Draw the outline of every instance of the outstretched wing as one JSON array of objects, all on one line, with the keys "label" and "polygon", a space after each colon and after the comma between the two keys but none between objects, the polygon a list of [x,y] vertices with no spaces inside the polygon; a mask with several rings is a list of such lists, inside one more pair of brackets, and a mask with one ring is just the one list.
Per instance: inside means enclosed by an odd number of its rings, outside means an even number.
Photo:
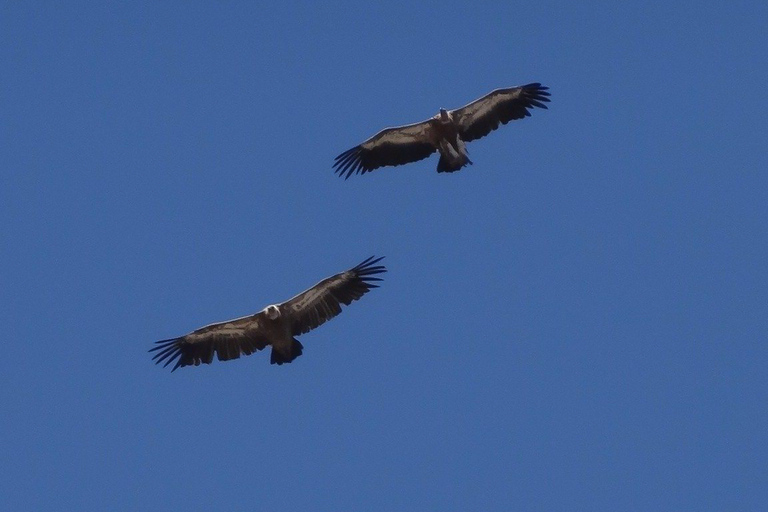
[{"label": "outstretched wing", "polygon": [[287,311],[291,324],[292,335],[297,336],[305,333],[321,325],[341,312],[341,304],[348,305],[361,297],[371,289],[379,286],[374,283],[382,280],[374,275],[386,272],[386,268],[382,265],[377,265],[383,258],[370,257],[351,269],[325,279],[309,289],[280,305],[281,310]]},{"label": "outstretched wing", "polygon": [[395,166],[417,161],[428,157],[437,150],[432,131],[432,119],[423,122],[397,127],[384,129],[361,144],[342,153],[335,158],[334,166],[335,172],[347,179],[354,173],[362,174],[384,166]]},{"label": "outstretched wing", "polygon": [[152,358],[157,364],[164,363],[164,368],[175,361],[174,371],[180,367],[191,365],[208,364],[212,362],[215,353],[220,361],[224,361],[238,358],[242,355],[248,355],[262,349],[269,345],[269,341],[262,331],[263,319],[263,313],[261,313],[206,326],[186,335],[181,337],[158,341],[149,352],[157,352]]},{"label": "outstretched wing", "polygon": [[458,109],[450,111],[458,128],[460,137],[466,142],[481,138],[499,127],[499,124],[506,124],[510,121],[530,116],[529,108],[537,107],[545,109],[549,108],[543,102],[550,102],[548,88],[538,83],[532,83],[526,85],[504,89],[498,89]]}]

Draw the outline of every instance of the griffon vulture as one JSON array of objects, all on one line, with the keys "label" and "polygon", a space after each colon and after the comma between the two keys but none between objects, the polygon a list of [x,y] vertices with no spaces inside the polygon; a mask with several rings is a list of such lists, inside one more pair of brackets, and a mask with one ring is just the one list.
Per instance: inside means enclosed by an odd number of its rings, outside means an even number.
[{"label": "griffon vulture", "polygon": [[174,372],[178,367],[211,363],[215,352],[221,362],[252,353],[272,345],[271,363],[280,365],[289,363],[302,354],[303,345],[294,337],[308,332],[341,313],[341,304],[348,305],[359,299],[371,289],[379,286],[374,283],[382,279],[373,276],[386,272],[384,265],[377,265],[383,258],[370,257],[351,269],[322,280],[314,286],[285,302],[269,306],[255,314],[203,327],[181,337],[158,341],[150,352],[157,351],[153,358],[157,364],[165,362],[164,368],[175,361]]},{"label": "griffon vulture", "polygon": [[544,102],[550,102],[548,88],[538,83],[532,83],[522,86],[495,90],[461,108],[449,111],[441,108],[438,114],[428,120],[403,126],[384,129],[361,144],[342,153],[335,158],[334,171],[347,179],[354,173],[363,174],[384,166],[395,166],[421,160],[437,151],[441,154],[437,166],[437,172],[454,172],[471,163],[464,143],[483,137],[503,124],[530,116],[529,109],[536,107],[548,109]]}]

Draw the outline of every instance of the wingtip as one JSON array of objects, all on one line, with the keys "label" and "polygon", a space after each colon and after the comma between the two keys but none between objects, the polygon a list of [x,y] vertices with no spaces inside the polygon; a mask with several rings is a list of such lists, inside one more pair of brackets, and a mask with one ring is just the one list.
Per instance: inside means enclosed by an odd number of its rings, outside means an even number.
[{"label": "wingtip", "polygon": [[156,346],[149,349],[149,352],[153,352],[157,351],[157,353],[152,356],[152,361],[158,365],[162,364],[163,368],[165,368],[174,362],[176,363],[171,371],[175,371],[178,367],[182,366],[181,361],[182,357],[181,350],[179,346],[179,340],[184,337],[178,337],[161,340],[154,342]]},{"label": "wingtip", "polygon": [[361,174],[365,172],[361,160],[362,147],[359,145],[347,150],[335,157],[333,167],[335,173],[347,180],[353,174],[357,173]]},{"label": "wingtip", "polygon": [[534,94],[538,96],[551,96],[551,92],[548,92],[550,88],[548,86],[544,86],[540,83],[537,82],[533,83],[527,84],[521,87],[526,93],[530,94]]},{"label": "wingtip", "polygon": [[154,342],[154,346],[147,351],[152,352],[160,350],[167,347],[167,346],[172,344],[177,341],[180,337],[175,337],[177,338],[172,338],[160,340]]},{"label": "wingtip", "polygon": [[357,276],[366,280],[374,279],[378,281],[383,280],[379,278],[372,278],[371,276],[387,272],[385,265],[377,265],[380,261],[384,259],[384,256],[378,257],[374,256],[370,256],[350,270],[358,275]]},{"label": "wingtip", "polygon": [[548,109],[548,106],[544,103],[549,103],[551,94],[547,91],[549,88],[538,83],[534,83],[523,86],[523,96],[527,103],[526,108],[532,108],[532,107],[544,109]]},{"label": "wingtip", "polygon": [[377,257],[374,255],[372,255],[357,265],[357,268],[370,267],[377,264],[385,258],[385,256]]}]

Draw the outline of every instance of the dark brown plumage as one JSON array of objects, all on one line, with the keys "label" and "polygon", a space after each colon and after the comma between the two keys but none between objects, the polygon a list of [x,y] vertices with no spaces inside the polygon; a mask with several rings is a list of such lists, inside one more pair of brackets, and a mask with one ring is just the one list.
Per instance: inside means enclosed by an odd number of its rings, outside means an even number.
[{"label": "dark brown plumage", "polygon": [[370,257],[351,269],[322,280],[314,286],[283,303],[269,306],[255,314],[206,326],[181,337],[158,341],[149,352],[157,352],[152,358],[157,364],[164,363],[164,367],[176,361],[172,371],[184,366],[212,363],[214,354],[222,361],[234,359],[272,346],[271,364],[281,364],[290,362],[303,353],[303,345],[294,337],[308,332],[341,313],[341,304],[348,305],[360,298],[371,289],[379,287],[375,283],[382,280],[374,276],[386,272],[384,265],[377,265],[383,258]]},{"label": "dark brown plumage", "polygon": [[353,174],[363,174],[384,166],[395,166],[422,160],[438,150],[441,156],[437,168],[437,172],[454,172],[471,163],[466,150],[465,143],[482,137],[509,121],[530,116],[529,109],[536,107],[546,109],[545,102],[550,102],[548,88],[538,83],[532,83],[521,86],[495,90],[461,108],[450,111],[443,109],[434,117],[421,122],[383,130],[361,144],[346,151],[337,156],[334,163],[335,172],[347,179]]}]

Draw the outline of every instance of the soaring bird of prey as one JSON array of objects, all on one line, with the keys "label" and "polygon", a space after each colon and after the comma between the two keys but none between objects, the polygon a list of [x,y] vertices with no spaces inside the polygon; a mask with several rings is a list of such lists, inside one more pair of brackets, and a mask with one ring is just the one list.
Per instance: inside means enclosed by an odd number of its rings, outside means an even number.
[{"label": "soaring bird of prey", "polygon": [[363,174],[385,166],[396,166],[425,159],[437,150],[440,154],[436,172],[454,172],[471,163],[464,143],[483,137],[503,124],[530,116],[529,109],[536,107],[547,109],[545,102],[550,102],[548,88],[538,83],[531,83],[526,85],[496,90],[456,110],[440,109],[438,114],[426,121],[383,130],[361,144],[346,151],[337,156],[334,163],[335,172],[347,179],[354,173]]},{"label": "soaring bird of prey", "polygon": [[158,341],[149,352],[157,352],[153,357],[157,364],[164,363],[164,368],[175,361],[172,371],[180,367],[211,363],[215,353],[221,362],[252,353],[271,345],[271,365],[289,363],[302,354],[303,345],[294,337],[308,332],[341,313],[341,304],[348,305],[379,285],[374,283],[382,280],[375,275],[386,272],[384,265],[377,265],[383,258],[370,257],[355,267],[327,278],[285,302],[269,306],[255,314],[203,327],[181,337]]}]

